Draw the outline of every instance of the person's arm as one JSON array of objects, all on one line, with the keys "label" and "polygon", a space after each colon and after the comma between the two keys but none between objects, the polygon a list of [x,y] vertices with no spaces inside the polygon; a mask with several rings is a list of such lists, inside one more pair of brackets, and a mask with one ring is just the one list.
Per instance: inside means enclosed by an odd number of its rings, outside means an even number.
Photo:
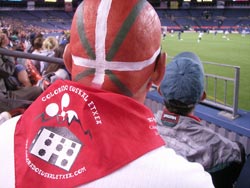
[{"label": "person's arm", "polygon": [[11,74],[12,76],[15,70],[15,68],[14,59],[11,57],[1,55],[0,58],[0,77],[4,78],[10,76]]}]

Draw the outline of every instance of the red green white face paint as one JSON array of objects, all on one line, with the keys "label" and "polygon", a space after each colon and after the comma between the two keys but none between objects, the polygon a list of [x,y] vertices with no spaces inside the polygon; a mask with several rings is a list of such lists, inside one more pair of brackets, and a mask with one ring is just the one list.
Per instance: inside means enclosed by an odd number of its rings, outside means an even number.
[{"label": "red green white face paint", "polygon": [[[93,69],[93,75],[92,84],[99,87],[103,85],[106,71],[139,71],[154,63],[156,58],[160,52],[160,37],[161,35],[159,18],[149,3],[143,0],[134,0],[130,2],[121,2],[117,0],[107,0],[103,1],[93,0],[96,3],[85,0],[78,8],[75,15],[72,26],[71,45],[72,59],[77,70],[81,67]],[[116,9],[119,3],[122,10]]]},{"label": "red green white face paint", "polygon": [[112,61],[112,63],[109,62],[104,59],[106,58],[102,58],[102,60],[100,57],[95,60],[88,59],[74,56],[72,56],[73,58],[74,64],[80,66],[91,68],[93,68],[96,70],[94,79],[92,81],[93,83],[101,86],[103,83],[105,74],[105,70],[127,71],[136,71],[141,70],[146,67],[152,64],[153,63],[160,52],[160,47],[153,55],[151,58],[143,61],[133,62],[134,63],[128,62],[124,62]]}]

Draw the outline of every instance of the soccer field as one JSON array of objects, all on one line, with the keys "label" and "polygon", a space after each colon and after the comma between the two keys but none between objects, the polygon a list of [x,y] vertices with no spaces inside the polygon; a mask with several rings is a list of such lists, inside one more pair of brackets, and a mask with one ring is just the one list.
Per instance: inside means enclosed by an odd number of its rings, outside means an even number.
[{"label": "soccer field", "polygon": [[[245,110],[250,111],[250,35],[247,35],[244,37],[239,34],[229,34],[227,39],[223,37],[223,34],[217,34],[216,36],[212,33],[203,35],[202,40],[198,43],[197,41],[198,37],[198,33],[182,33],[181,38],[183,40],[178,40],[177,32],[172,36],[168,33],[166,38],[162,42],[162,50],[168,53],[168,58],[167,63],[173,57],[180,52],[185,51],[191,51],[196,53],[200,57],[202,62],[211,62],[219,64],[225,64],[240,67],[240,77],[239,100],[239,108]],[[219,66],[213,66],[204,64],[205,73],[214,74],[234,78],[234,73],[233,69],[228,68]],[[229,90],[231,86],[230,93],[229,91],[227,98],[231,100],[233,95],[233,84],[229,85]],[[213,97],[212,95],[213,91],[209,91],[209,87],[207,93],[209,98]],[[222,92],[218,91],[218,98],[222,101],[224,96],[220,96]],[[229,104],[233,104],[230,101]],[[221,85],[221,90],[223,90]]]}]

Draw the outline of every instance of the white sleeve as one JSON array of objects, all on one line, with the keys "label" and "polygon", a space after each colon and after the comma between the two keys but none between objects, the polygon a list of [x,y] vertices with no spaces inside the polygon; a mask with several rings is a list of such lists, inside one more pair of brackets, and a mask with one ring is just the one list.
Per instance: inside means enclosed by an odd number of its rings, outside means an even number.
[{"label": "white sleeve", "polygon": [[136,188],[140,187],[145,188],[151,188],[153,187],[160,188],[214,188],[210,174],[204,171],[203,167],[200,164],[196,163],[189,162],[184,158],[178,155],[171,149],[167,148],[163,146],[148,153],[111,174],[92,182],[80,187],[110,188]]},{"label": "white sleeve", "polygon": [[[173,173],[169,172],[169,176],[174,176],[173,180],[179,185],[176,187],[191,188],[210,188],[214,187],[210,174],[206,172],[201,164],[194,162],[190,162],[181,156],[176,154],[175,151],[169,148],[168,157],[167,157],[169,161],[168,168],[172,168],[169,170]],[[174,184],[174,181],[171,186],[175,187]],[[171,150],[173,151],[171,153],[170,149]]]},{"label": "white sleeve", "polygon": [[0,187],[4,187],[13,188],[15,187],[15,181],[14,162],[14,134],[17,121],[19,120],[20,116],[16,116],[16,117],[10,119],[6,121],[2,124],[0,126],[0,139],[1,137],[0,146],[1,153],[0,156],[0,164],[1,168],[0,173]]}]

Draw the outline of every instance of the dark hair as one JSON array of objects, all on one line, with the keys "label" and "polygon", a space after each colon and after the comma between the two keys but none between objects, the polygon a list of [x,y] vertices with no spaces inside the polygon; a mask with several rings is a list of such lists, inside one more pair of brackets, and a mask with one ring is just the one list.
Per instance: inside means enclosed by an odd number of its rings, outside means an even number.
[{"label": "dark hair", "polygon": [[43,37],[36,37],[34,40],[33,47],[34,49],[38,49],[42,48],[43,43],[44,39]]},{"label": "dark hair", "polygon": [[[45,72],[45,74],[46,74],[57,71],[60,68],[65,68],[65,67],[64,63],[63,65],[60,64],[50,63],[47,68]],[[63,55],[65,48],[66,45],[62,44],[61,44],[54,50],[55,52],[54,57],[61,58],[63,57]]]},{"label": "dark hair", "polygon": [[180,101],[172,99],[173,100],[165,101],[164,102],[164,103],[169,112],[170,112],[181,115],[186,116],[194,109],[195,105],[195,104],[188,105]]},{"label": "dark hair", "polygon": [[62,58],[63,56],[64,51],[66,46],[66,44],[59,44],[59,45],[55,50],[54,49],[55,53],[54,57]]}]

